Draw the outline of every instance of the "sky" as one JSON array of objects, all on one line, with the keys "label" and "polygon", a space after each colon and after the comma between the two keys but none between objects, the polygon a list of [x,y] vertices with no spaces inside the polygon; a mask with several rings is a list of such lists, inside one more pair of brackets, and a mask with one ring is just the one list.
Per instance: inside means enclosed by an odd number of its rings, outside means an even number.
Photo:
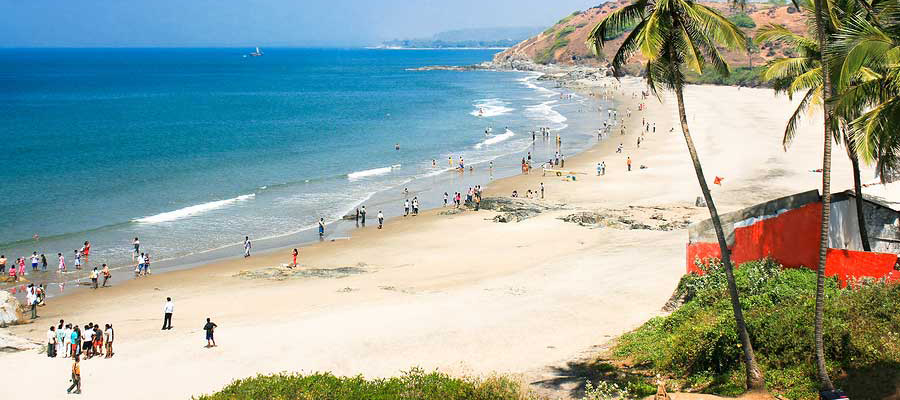
[{"label": "sky", "polygon": [[250,46],[347,47],[375,45],[385,40],[429,37],[441,31],[470,28],[550,26],[565,15],[597,5],[603,0],[281,0],[0,0],[0,47],[233,47]]}]

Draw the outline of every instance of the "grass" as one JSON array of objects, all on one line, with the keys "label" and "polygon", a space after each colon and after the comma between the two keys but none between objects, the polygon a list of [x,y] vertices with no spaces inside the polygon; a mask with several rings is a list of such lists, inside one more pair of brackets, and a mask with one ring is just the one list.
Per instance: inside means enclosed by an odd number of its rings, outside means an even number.
[{"label": "grass", "polygon": [[398,377],[367,380],[361,376],[349,377],[338,377],[328,373],[317,373],[309,375],[289,374],[262,375],[234,381],[220,391],[213,394],[194,397],[198,400],[278,399],[283,400],[341,400],[370,399],[374,400],[403,399],[448,400],[461,399],[484,400],[522,400],[536,398],[523,389],[519,383],[504,377],[494,377],[482,379],[468,378],[457,378],[438,372],[426,373],[420,369],[413,369]]},{"label": "grass", "polygon": [[[728,396],[744,393],[742,359],[723,271],[717,263],[704,266],[710,272],[703,276],[686,275],[679,284],[678,293],[686,299],[685,303],[671,315],[652,319],[636,330],[620,337],[613,353],[616,358],[628,361],[651,374],[659,373],[673,378],[673,383],[680,388]],[[790,399],[816,399],[816,375],[813,352],[813,317],[816,274],[808,269],[783,269],[773,261],[764,260],[744,264],[735,273],[748,328],[760,366],[765,371],[768,389]],[[900,377],[900,286],[873,282],[854,289],[839,289],[834,278],[826,282],[825,348],[830,372],[837,385],[844,388],[852,398],[881,398],[893,394]]]},{"label": "grass", "polygon": [[568,45],[569,40],[563,37],[561,38],[557,38],[552,46],[548,48],[536,57],[535,62],[542,64],[546,64],[553,60],[555,52],[559,49],[564,47]]},{"label": "grass", "polygon": [[739,13],[728,17],[728,20],[735,24],[737,26],[743,28],[755,28],[756,26],[755,22],[745,13]]}]

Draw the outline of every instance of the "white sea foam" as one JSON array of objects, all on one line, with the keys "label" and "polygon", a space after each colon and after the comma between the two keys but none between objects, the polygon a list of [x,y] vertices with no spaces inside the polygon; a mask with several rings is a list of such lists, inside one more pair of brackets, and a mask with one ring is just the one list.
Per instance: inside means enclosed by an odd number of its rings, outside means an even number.
[{"label": "white sea foam", "polygon": [[505,105],[509,104],[499,99],[493,98],[495,99],[486,99],[478,100],[474,105],[475,109],[469,114],[478,117],[493,117],[506,114],[515,110]]},{"label": "white sea foam", "polygon": [[394,169],[402,167],[399,163],[388,167],[377,168],[349,173],[347,176],[350,181],[368,177],[382,175],[392,173],[390,172]]},{"label": "white sea foam", "polygon": [[166,222],[170,222],[232,205],[241,202],[247,201],[255,198],[255,194],[248,194],[229,199],[210,202],[182,208],[174,211],[166,212],[133,220],[133,222],[146,224],[150,224]]},{"label": "white sea foam", "polygon": [[517,80],[527,87],[535,90],[540,93],[545,97],[549,97],[558,95],[560,93],[538,85],[534,83],[534,79],[535,81],[539,75],[532,75],[524,77]]},{"label": "white sea foam", "polygon": [[547,121],[553,124],[550,128],[559,130],[560,129],[564,129],[567,125],[563,123],[568,119],[554,109],[556,101],[552,100],[553,101],[548,101],[535,105],[525,107],[525,115],[530,119]]},{"label": "white sea foam", "polygon": [[475,149],[480,149],[485,146],[496,144],[504,141],[514,136],[514,132],[508,129],[502,134],[492,136],[485,140],[475,145]]}]

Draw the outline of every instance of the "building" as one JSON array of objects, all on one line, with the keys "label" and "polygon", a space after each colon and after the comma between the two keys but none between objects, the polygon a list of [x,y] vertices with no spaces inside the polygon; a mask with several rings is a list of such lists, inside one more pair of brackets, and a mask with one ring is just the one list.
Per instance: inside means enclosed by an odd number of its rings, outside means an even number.
[{"label": "building", "polygon": [[[816,270],[818,263],[818,258],[822,204],[818,190],[813,190],[773,200],[720,216],[733,263],[737,265],[748,261],[770,257],[787,267],[804,267]],[[826,261],[826,276],[837,276],[843,286],[852,280],[865,277],[900,282],[900,272],[897,267],[900,250],[900,212],[868,199],[863,200],[864,216],[872,252],[863,251],[859,233],[859,227],[855,209],[857,198],[853,192],[849,191],[832,195],[831,213]],[[687,248],[686,267],[688,272],[701,273],[696,261],[710,258],[720,258],[721,254],[711,220],[705,220],[690,225]]]}]

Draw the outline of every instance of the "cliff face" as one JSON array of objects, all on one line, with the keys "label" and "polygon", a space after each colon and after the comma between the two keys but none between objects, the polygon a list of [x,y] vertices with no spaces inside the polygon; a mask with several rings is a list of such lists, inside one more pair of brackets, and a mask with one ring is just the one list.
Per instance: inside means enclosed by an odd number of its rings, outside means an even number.
[{"label": "cliff face", "polygon": [[[547,30],[516,45],[494,56],[495,64],[518,59],[523,59],[545,64],[553,64],[606,65],[627,35],[627,31],[606,44],[601,55],[597,57],[585,43],[592,29],[610,13],[623,6],[629,4],[632,0],[612,0],[596,7],[569,15]],[[728,17],[744,14],[752,20],[751,24],[745,17],[741,28],[750,38],[754,37],[758,28],[770,24],[784,25],[793,32],[805,34],[807,30],[803,15],[790,6],[773,6],[766,4],[749,4],[744,11],[734,10],[724,3],[704,3]],[[758,66],[773,58],[792,55],[792,49],[782,48],[780,44],[757,46],[751,44],[752,48],[750,54],[746,51],[730,51],[723,54],[731,67],[748,66],[752,61],[752,65]],[[631,60],[635,65],[631,68],[638,68],[639,54]],[[746,26],[755,24],[755,28]]]}]

